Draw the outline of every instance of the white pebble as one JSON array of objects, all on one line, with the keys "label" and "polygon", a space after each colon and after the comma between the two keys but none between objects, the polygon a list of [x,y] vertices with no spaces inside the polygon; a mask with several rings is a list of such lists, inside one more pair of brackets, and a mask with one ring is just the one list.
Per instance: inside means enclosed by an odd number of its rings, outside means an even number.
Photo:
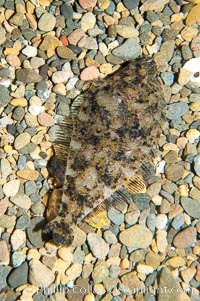
[{"label": "white pebble", "polygon": [[159,214],[158,216],[157,214],[156,221],[156,228],[161,230],[164,229],[167,223],[167,216],[164,214]]},{"label": "white pebble", "polygon": [[77,82],[78,80],[78,78],[76,77],[72,77],[68,82],[66,86],[67,91],[68,90],[72,90]]},{"label": "white pebble", "polygon": [[45,111],[45,108],[43,106],[35,105],[30,105],[28,109],[29,112],[34,116],[36,116]]},{"label": "white pebble", "polygon": [[33,46],[27,45],[22,51],[22,53],[28,57],[28,58],[31,57],[35,57],[37,54],[37,48]]},{"label": "white pebble", "polygon": [[0,85],[7,87],[9,87],[11,84],[11,80],[9,79],[4,79],[0,80]]},{"label": "white pebble", "polygon": [[156,175],[158,175],[164,173],[164,168],[166,164],[167,163],[163,160],[159,162],[158,163],[156,166]]}]

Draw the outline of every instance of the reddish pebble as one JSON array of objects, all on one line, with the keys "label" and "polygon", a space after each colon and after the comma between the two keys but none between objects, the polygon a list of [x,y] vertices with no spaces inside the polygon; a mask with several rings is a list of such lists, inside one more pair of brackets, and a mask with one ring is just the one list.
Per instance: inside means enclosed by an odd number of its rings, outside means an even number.
[{"label": "reddish pebble", "polygon": [[97,0],[79,0],[79,4],[80,4],[82,8],[86,9],[95,7],[95,6],[97,2]]},{"label": "reddish pebble", "polygon": [[63,46],[67,46],[69,43],[67,37],[63,35],[63,36],[60,37],[60,41],[62,42]]},{"label": "reddish pebble", "polygon": [[100,74],[98,69],[96,69],[98,68],[94,66],[90,66],[86,68],[81,72],[80,76],[81,80],[85,81],[92,80],[93,80],[99,77],[99,73]]},{"label": "reddish pebble", "polygon": [[183,249],[188,247],[194,244],[196,238],[196,234],[197,232],[195,227],[190,226],[190,227],[187,228],[179,232],[178,233],[175,237],[173,241],[174,246],[178,248],[182,248]]},{"label": "reddish pebble", "polygon": [[6,57],[6,61],[13,67],[17,69],[19,68],[21,64],[20,60],[17,55],[12,54],[8,54]]},{"label": "reddish pebble", "polygon": [[47,126],[53,126],[55,122],[53,118],[49,114],[45,113],[42,113],[38,115],[38,121],[40,125]]}]

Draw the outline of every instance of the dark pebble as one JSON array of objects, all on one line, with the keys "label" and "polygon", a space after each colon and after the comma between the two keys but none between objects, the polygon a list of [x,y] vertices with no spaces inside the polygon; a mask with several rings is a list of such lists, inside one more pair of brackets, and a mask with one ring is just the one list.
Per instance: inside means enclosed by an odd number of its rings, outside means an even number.
[{"label": "dark pebble", "polygon": [[42,80],[42,77],[35,71],[31,69],[20,69],[16,71],[16,80],[20,81],[25,84],[34,83],[36,83]]},{"label": "dark pebble", "polygon": [[25,215],[22,215],[17,219],[16,226],[17,229],[21,229],[23,230],[29,227],[30,223],[30,217],[28,215],[24,214]]},{"label": "dark pebble", "polygon": [[7,275],[9,274],[9,270],[8,267],[4,266],[0,266],[0,290],[1,290],[7,286],[6,279]]},{"label": "dark pebble", "polygon": [[137,194],[133,195],[133,200],[136,205],[140,211],[145,210],[143,209],[147,209],[149,208],[149,204],[151,199],[150,198],[147,194],[143,193],[139,193],[141,194]]},{"label": "dark pebble", "polygon": [[41,248],[39,247],[43,246],[44,242],[42,238],[42,231],[44,228],[45,223],[45,219],[41,217],[35,217],[31,219],[31,221],[30,225],[27,229],[27,232],[28,238],[33,246],[37,248]]},{"label": "dark pebble", "polygon": [[27,262],[24,262],[21,266],[17,268],[12,270],[7,279],[9,285],[13,288],[17,288],[17,287],[27,283],[28,281],[28,266]]},{"label": "dark pebble", "polygon": [[61,14],[64,16],[67,21],[72,20],[73,15],[73,11],[72,7],[64,3],[65,4],[61,5],[60,10],[61,10]]},{"label": "dark pebble", "polygon": [[123,0],[123,3],[126,8],[131,10],[132,9],[136,9],[134,8],[138,7],[140,1],[138,0]]},{"label": "dark pebble", "polygon": [[25,111],[23,107],[16,107],[13,112],[12,116],[14,120],[21,121],[23,118],[25,114]]}]

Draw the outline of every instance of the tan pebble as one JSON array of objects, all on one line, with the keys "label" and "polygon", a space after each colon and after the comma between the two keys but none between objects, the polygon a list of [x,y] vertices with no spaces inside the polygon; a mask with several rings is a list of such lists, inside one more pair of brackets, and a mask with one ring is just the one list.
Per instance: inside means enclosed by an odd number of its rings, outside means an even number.
[{"label": "tan pebble", "polygon": [[184,266],[185,264],[185,260],[184,258],[179,256],[174,256],[176,257],[173,257],[169,259],[165,262],[165,265],[168,265],[175,268],[176,267]]},{"label": "tan pebble", "polygon": [[97,3],[101,10],[106,10],[110,5],[110,0],[98,0],[98,3]]},{"label": "tan pebble", "polygon": [[200,24],[200,4],[199,4],[197,5],[196,5],[190,10],[186,19],[186,25],[191,25],[196,23]]},{"label": "tan pebble", "polygon": [[192,198],[200,201],[200,190],[195,188],[193,188],[190,193],[190,194]]},{"label": "tan pebble", "polygon": [[6,242],[2,240],[1,242],[0,240],[0,266],[3,265],[8,265],[10,260],[10,258],[7,244]]},{"label": "tan pebble", "polygon": [[39,259],[40,258],[40,254],[37,249],[29,249],[27,255],[27,259],[29,260],[34,259],[32,258]]},{"label": "tan pebble", "polygon": [[122,259],[120,264],[120,268],[125,269],[129,269],[130,267],[130,263],[128,259],[127,258],[123,258],[125,259]]},{"label": "tan pebble", "polygon": [[17,172],[17,176],[18,176],[23,179],[28,180],[33,180],[33,181],[37,179],[39,175],[38,171],[34,170],[27,169],[25,170],[18,170]]},{"label": "tan pebble", "polygon": [[190,105],[190,109],[195,112],[196,111],[200,111],[200,102],[195,102]]},{"label": "tan pebble", "polygon": [[16,107],[17,106],[26,107],[28,102],[27,101],[25,98],[16,98],[12,99],[10,103],[12,103],[10,104]]},{"label": "tan pebble", "polygon": [[97,67],[94,66],[90,66],[84,69],[83,70],[80,75],[81,80],[85,81],[89,80],[93,80],[98,78],[99,76],[99,69],[98,71]]},{"label": "tan pebble", "polygon": [[37,120],[37,116],[35,116],[28,112],[27,114],[26,112],[25,119],[25,120],[28,126],[33,127],[37,127],[39,125]]},{"label": "tan pebble", "polygon": [[169,219],[171,219],[178,215],[179,214],[183,212],[183,208],[178,204],[171,204],[170,209],[168,216]]},{"label": "tan pebble", "polygon": [[179,149],[184,149],[188,141],[189,140],[185,137],[179,137],[176,142],[177,145]]},{"label": "tan pebble", "polygon": [[194,176],[193,179],[193,183],[196,188],[200,189],[200,177],[196,176]]},{"label": "tan pebble", "polygon": [[39,124],[46,126],[53,126],[55,122],[53,118],[53,117],[48,114],[44,112],[44,113],[39,114],[38,116],[38,120]]},{"label": "tan pebble", "polygon": [[93,293],[89,293],[84,297],[84,301],[95,301],[95,297]]},{"label": "tan pebble", "polygon": [[179,188],[179,192],[181,197],[186,196],[188,196],[188,185],[186,184],[182,184],[184,185],[180,185]]},{"label": "tan pebble", "polygon": [[26,235],[24,231],[20,229],[16,229],[11,236],[11,242],[12,248],[13,250],[17,250],[23,246],[26,240]]},{"label": "tan pebble", "polygon": [[200,133],[198,130],[194,129],[191,129],[187,131],[186,134],[186,138],[187,138],[189,142],[194,143],[196,139],[197,141],[198,137],[199,139]]},{"label": "tan pebble", "polygon": [[196,236],[197,232],[195,227],[191,226],[189,227],[184,229],[178,232],[176,236],[174,237],[173,241],[173,245],[178,248],[183,249],[189,247],[194,244],[195,240],[196,240]]},{"label": "tan pebble", "polygon": [[68,40],[70,44],[77,45],[77,44],[82,37],[86,36],[85,32],[81,29],[77,29],[75,30],[68,36]]},{"label": "tan pebble", "polygon": [[75,263],[71,265],[66,271],[66,275],[68,279],[68,281],[73,280],[80,276],[80,275],[82,271],[82,264],[79,263]]},{"label": "tan pebble", "polygon": [[37,286],[42,287],[46,287],[46,288],[54,281],[55,277],[52,271],[38,260],[36,259],[32,259],[29,264],[29,282]]},{"label": "tan pebble", "polygon": [[193,250],[193,254],[198,255],[200,255],[200,245],[199,247],[198,245],[194,247]]},{"label": "tan pebble", "polygon": [[192,78],[193,74],[191,71],[187,70],[188,69],[181,68],[179,74],[178,78],[178,82],[180,85],[184,85],[188,83]]},{"label": "tan pebble", "polygon": [[96,18],[94,14],[91,12],[87,12],[89,13],[83,14],[83,16],[81,20],[81,29],[85,32],[89,31],[88,30],[93,28],[96,22]]},{"label": "tan pebble", "polygon": [[57,94],[65,96],[66,94],[66,88],[64,84],[60,83],[61,84],[56,84],[53,88],[53,92],[55,92]]},{"label": "tan pebble", "polygon": [[200,265],[198,265],[197,268],[197,272],[195,276],[195,279],[196,281],[200,281]]},{"label": "tan pebble", "polygon": [[184,16],[184,14],[182,13],[176,13],[178,14],[173,14],[171,17],[171,23],[176,22],[178,22],[182,20]]},{"label": "tan pebble", "polygon": [[25,146],[29,143],[30,143],[30,141],[31,137],[29,133],[25,132],[26,133],[23,133],[16,137],[14,144],[15,149],[18,150],[19,150]]},{"label": "tan pebble", "polygon": [[200,35],[199,34],[192,40],[191,45],[191,50],[196,51],[200,50]]},{"label": "tan pebble", "polygon": [[[156,235],[156,242],[158,251],[160,251],[162,253],[166,253],[167,247],[168,247],[167,234],[165,230],[157,230]],[[155,251],[156,253],[156,250]]]},{"label": "tan pebble", "polygon": [[158,195],[156,195],[152,197],[152,199],[153,203],[157,206],[160,206],[162,203],[162,197]]},{"label": "tan pebble", "polygon": [[198,30],[196,28],[188,26],[185,26],[183,30],[182,29],[181,34],[184,40],[186,41],[190,41],[198,34]]},{"label": "tan pebble", "polygon": [[122,36],[124,38],[137,38],[139,34],[138,30],[133,27],[134,26],[120,25],[116,25],[116,28],[118,35]]},{"label": "tan pebble", "polygon": [[102,64],[100,67],[100,72],[105,74],[109,74],[112,73],[112,65],[109,63],[104,63],[106,64]]},{"label": "tan pebble", "polygon": [[196,272],[196,269],[194,268],[188,268],[180,272],[182,278],[185,283],[189,284],[189,283],[193,278]]},{"label": "tan pebble", "polygon": [[32,96],[29,101],[29,105],[35,105],[42,106],[42,102],[40,98],[37,96]]},{"label": "tan pebble", "polygon": [[101,296],[102,295],[106,292],[104,285],[99,283],[100,284],[95,284],[94,287],[94,291],[96,294]]},{"label": "tan pebble", "polygon": [[71,248],[70,247],[66,248],[68,247],[63,247],[59,249],[58,252],[59,257],[63,259],[63,260],[69,262],[70,264],[73,260],[73,255],[71,251]]},{"label": "tan pebble", "polygon": [[2,160],[1,158],[1,176],[4,180],[5,179],[11,174],[12,174],[12,169],[10,163],[7,159],[3,158]]},{"label": "tan pebble", "polygon": [[19,189],[20,183],[20,181],[18,180],[12,180],[8,182],[3,185],[3,191],[4,193],[7,197],[14,196],[16,195]]},{"label": "tan pebble", "polygon": [[6,145],[4,146],[4,150],[6,153],[10,153],[13,149],[11,145]]},{"label": "tan pebble", "polygon": [[117,5],[117,12],[122,13],[122,12],[127,10],[125,6],[124,6],[122,2],[119,2]]},{"label": "tan pebble", "polygon": [[42,141],[44,137],[44,135],[46,131],[40,131],[37,135],[33,136],[31,140],[34,144],[40,144]]},{"label": "tan pebble", "polygon": [[4,199],[2,199],[0,203],[0,215],[3,215],[6,211],[8,207],[8,202],[6,198]]}]

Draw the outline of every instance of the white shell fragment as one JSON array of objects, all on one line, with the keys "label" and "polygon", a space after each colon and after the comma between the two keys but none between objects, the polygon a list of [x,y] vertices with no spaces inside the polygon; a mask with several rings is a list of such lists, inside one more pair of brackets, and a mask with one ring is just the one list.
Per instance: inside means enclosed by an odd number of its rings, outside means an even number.
[{"label": "white shell fragment", "polygon": [[[197,58],[193,58],[186,62],[184,66],[181,69],[179,75],[179,82],[181,81],[183,85],[189,82],[190,81],[196,84],[200,85],[200,57]],[[182,78],[183,76],[184,78],[184,79]],[[185,73],[185,77],[184,75]]]}]

